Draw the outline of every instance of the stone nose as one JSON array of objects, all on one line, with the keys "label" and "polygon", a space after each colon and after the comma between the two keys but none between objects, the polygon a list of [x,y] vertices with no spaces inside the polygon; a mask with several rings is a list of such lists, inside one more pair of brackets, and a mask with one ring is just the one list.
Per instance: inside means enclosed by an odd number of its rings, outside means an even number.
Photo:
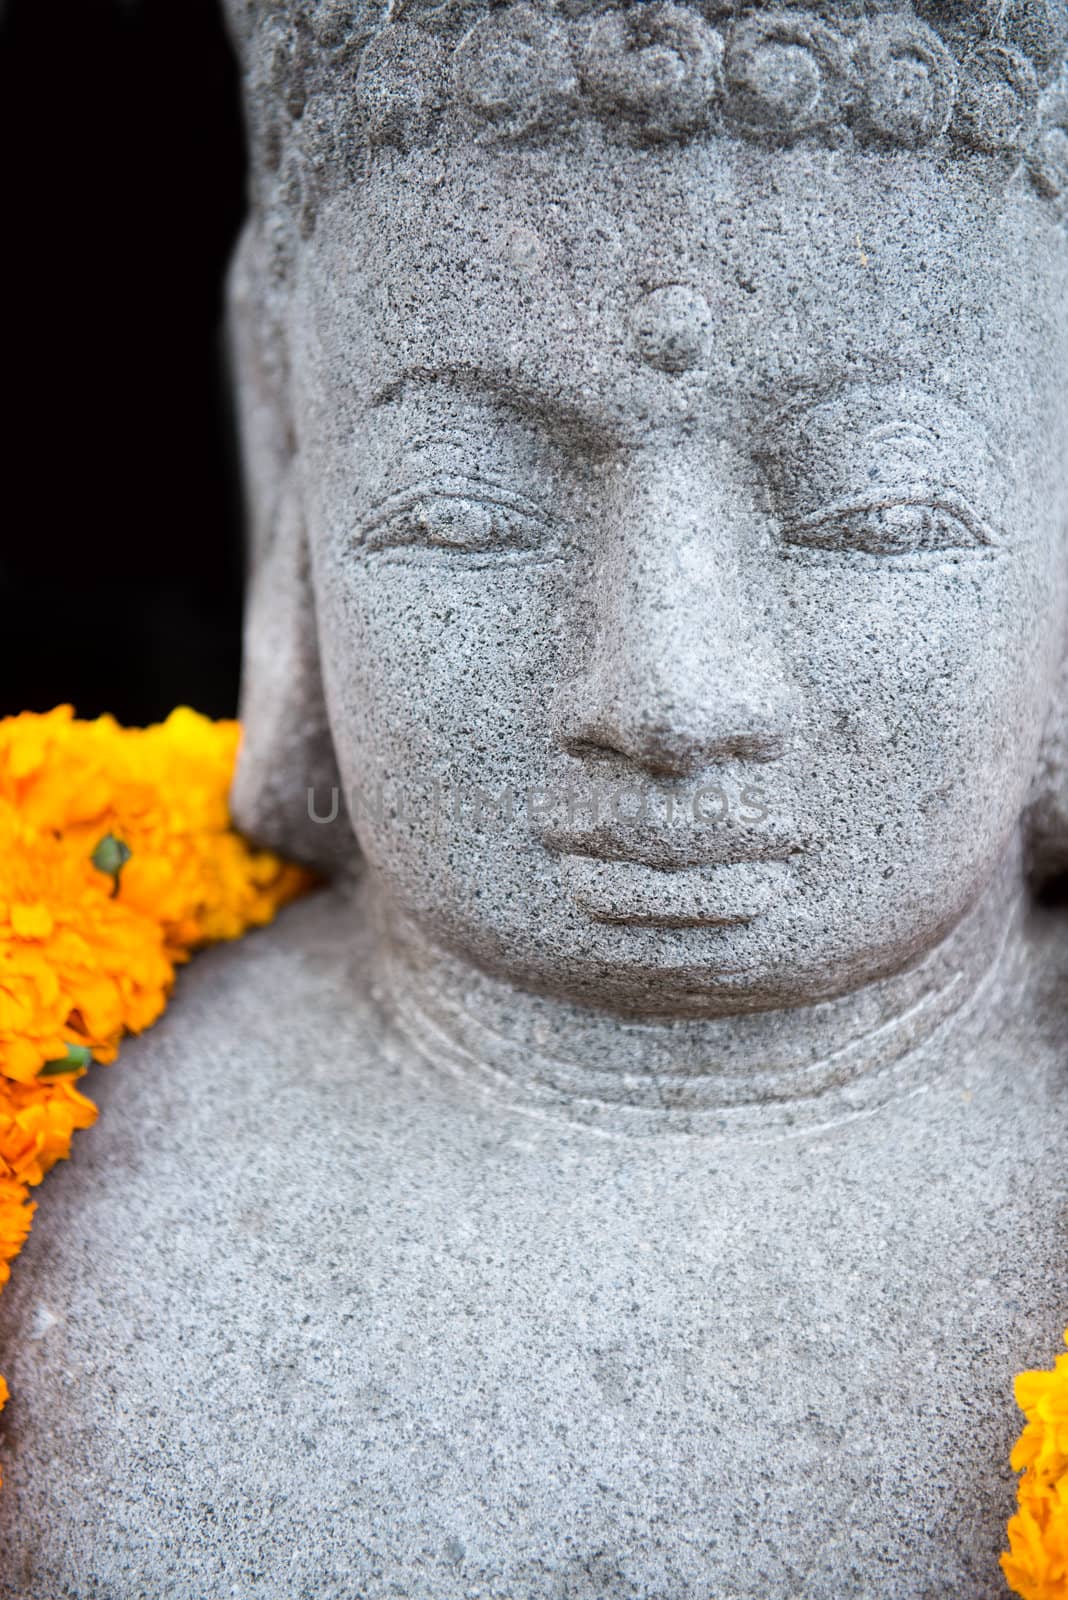
[{"label": "stone nose", "polygon": [[588,697],[560,716],[558,741],[568,753],[581,758],[615,753],[654,776],[685,778],[697,775],[715,763],[729,760],[769,762],[781,756],[787,745],[786,731],[773,711],[748,699],[720,697],[693,707],[672,694],[641,681],[630,693],[621,675],[610,672],[590,683]]},{"label": "stone nose", "polygon": [[584,623],[580,665],[561,685],[553,707],[553,731],[559,746],[580,759],[613,754],[653,775],[686,778],[722,761],[771,762],[786,750],[795,702],[758,589],[768,576],[745,552],[754,530],[754,516],[743,495],[724,493],[675,473],[646,474],[616,501],[587,593],[579,598]]}]

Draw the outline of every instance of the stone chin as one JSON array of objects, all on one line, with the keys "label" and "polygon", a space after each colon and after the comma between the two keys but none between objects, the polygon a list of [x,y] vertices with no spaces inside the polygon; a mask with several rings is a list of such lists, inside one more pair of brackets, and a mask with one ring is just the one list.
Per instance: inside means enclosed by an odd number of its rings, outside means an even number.
[{"label": "stone chin", "polygon": [[[627,1009],[719,1013],[797,1005],[850,991],[908,965],[944,939],[997,879],[1025,815],[1045,830],[1030,858],[1047,866],[1063,858],[1063,657],[1068,598],[1067,242],[1021,172],[992,185],[993,156],[943,164],[909,151],[862,155],[806,146],[770,150],[726,138],[621,148],[598,126],[577,145],[384,153],[361,188],[328,199],[282,290],[264,291],[262,229],[251,227],[232,282],[255,525],[238,817],[255,834],[312,860],[367,862],[391,921],[526,987]],[[568,815],[565,795],[653,790],[653,817]],[[332,787],[359,798],[354,830],[309,821],[307,789],[322,811]],[[724,793],[727,813],[699,828],[686,810],[701,787]],[[473,814],[476,798],[511,795],[516,815]]]}]

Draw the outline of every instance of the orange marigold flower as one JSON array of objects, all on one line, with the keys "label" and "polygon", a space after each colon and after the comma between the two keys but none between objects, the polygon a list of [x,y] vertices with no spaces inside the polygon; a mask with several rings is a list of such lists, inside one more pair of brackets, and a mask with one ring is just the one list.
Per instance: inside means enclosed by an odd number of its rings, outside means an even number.
[{"label": "orange marigold flower", "polygon": [[[69,1042],[87,1045],[97,1060],[113,1060],[124,1032],[139,1032],[159,1017],[173,985],[175,968],[203,943],[236,936],[267,921],[310,881],[305,874],[244,842],[230,826],[227,795],[239,738],[236,722],[214,723],[183,707],[154,728],[124,730],[110,717],[79,723],[68,706],[43,715],[29,714],[0,721],[0,1074],[20,1083],[32,1083],[44,1064],[62,1058]],[[101,841],[111,839],[129,853],[115,874],[100,870],[92,860]]]},{"label": "orange marigold flower", "polygon": [[[7,1282],[10,1275],[9,1263],[21,1248],[29,1232],[35,1206],[29,1199],[28,1186],[24,1183],[5,1178],[0,1180],[0,1285]],[[5,1383],[0,1377],[0,1386]],[[3,1392],[6,1398],[6,1384]]]},{"label": "orange marigold flower", "polygon": [[[28,1233],[34,1208],[27,1195],[56,1161],[68,1156],[73,1133],[92,1124],[97,1110],[74,1086],[88,1060],[113,1061],[124,1033],[141,1031],[159,1017],[174,985],[175,969],[198,947],[263,924],[312,882],[309,875],[246,843],[231,828],[227,798],[241,730],[236,722],[214,722],[182,707],[159,726],[124,730],[111,717],[79,722],[68,705],[49,712],[0,719],[0,1286]],[[0,1407],[8,1392],[0,1377]]]},{"label": "orange marigold flower", "polygon": [[1018,1510],[1008,1524],[1010,1551],[1000,1558],[1009,1586],[1024,1600],[1068,1600],[1068,1353],[1057,1357],[1052,1370],[1021,1372],[1016,1381],[1016,1400],[1028,1421],[1012,1453],[1012,1468],[1023,1473],[1018,1486]]}]

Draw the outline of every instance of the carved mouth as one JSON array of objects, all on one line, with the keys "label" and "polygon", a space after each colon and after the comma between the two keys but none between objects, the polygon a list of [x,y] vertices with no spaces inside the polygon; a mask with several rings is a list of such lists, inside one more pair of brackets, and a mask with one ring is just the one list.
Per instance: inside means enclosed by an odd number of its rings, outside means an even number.
[{"label": "carved mouth", "polygon": [[633,860],[598,858],[588,854],[571,853],[561,856],[567,892],[576,906],[597,922],[624,926],[672,928],[733,926],[748,923],[765,913],[787,886],[790,868],[787,859],[744,859],[697,866],[667,868]]},{"label": "carved mouth", "polygon": [[690,825],[654,829],[637,818],[632,823],[616,818],[586,827],[544,825],[538,830],[542,842],[548,849],[564,857],[588,857],[603,863],[625,863],[666,873],[682,874],[687,869],[730,867],[746,863],[783,862],[809,851],[813,841],[804,839],[799,829],[793,825],[720,821],[697,832]]}]

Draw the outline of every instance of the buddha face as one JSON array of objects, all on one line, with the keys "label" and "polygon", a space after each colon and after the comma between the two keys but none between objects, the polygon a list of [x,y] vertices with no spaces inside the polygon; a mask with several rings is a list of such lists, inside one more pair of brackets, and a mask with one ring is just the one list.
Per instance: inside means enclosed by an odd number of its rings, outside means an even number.
[{"label": "buddha face", "polygon": [[326,205],[302,266],[291,318],[296,413],[326,704],[361,847],[399,923],[526,987],[643,1013],[710,1015],[791,1005],[846,992],[904,966],[936,944],[981,895],[1011,840],[1027,795],[1064,639],[1068,553],[1068,247],[1040,202],[977,161],[942,167],[910,154],[848,157],[825,149],[766,150],[722,140],[642,151],[599,147],[384,157],[364,190]]}]

